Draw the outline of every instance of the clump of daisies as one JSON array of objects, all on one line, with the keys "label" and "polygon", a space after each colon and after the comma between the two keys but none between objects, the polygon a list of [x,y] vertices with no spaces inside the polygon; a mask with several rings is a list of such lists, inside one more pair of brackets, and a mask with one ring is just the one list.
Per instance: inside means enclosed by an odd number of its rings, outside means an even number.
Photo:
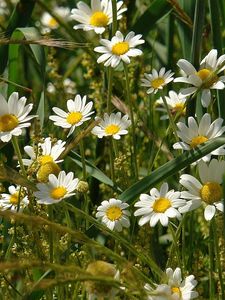
[{"label": "clump of daisies", "polygon": [[0,210],[5,210],[9,209],[13,211],[22,211],[29,203],[28,197],[27,197],[25,188],[18,186],[10,185],[8,189],[9,193],[2,193],[0,196]]}]

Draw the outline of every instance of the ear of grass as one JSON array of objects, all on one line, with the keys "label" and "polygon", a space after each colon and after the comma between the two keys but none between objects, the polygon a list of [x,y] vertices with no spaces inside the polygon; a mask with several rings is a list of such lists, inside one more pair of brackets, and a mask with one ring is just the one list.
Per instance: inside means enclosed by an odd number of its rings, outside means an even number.
[{"label": "ear of grass", "polygon": [[163,165],[154,171],[149,175],[145,177],[130,187],[122,193],[118,198],[129,203],[130,203],[136,199],[141,193],[145,192],[160,182],[166,179],[170,176],[176,173],[202,157],[206,155],[212,151],[225,144],[225,137],[219,137],[207,142],[204,146],[197,148],[199,149],[187,151],[181,155],[167,163]]},{"label": "ear of grass", "polygon": [[145,35],[154,27],[156,22],[167,14],[172,10],[171,6],[167,0],[154,0],[149,6],[147,10],[140,16],[138,18],[133,26],[132,25],[132,30],[133,30],[138,33],[143,33],[141,34]]},{"label": "ear of grass", "polygon": [[[209,0],[209,5],[211,24],[211,28],[213,44],[214,48],[218,49],[218,54],[221,55],[223,54],[223,37],[221,29],[222,28],[221,23],[222,17],[224,12],[221,11],[219,1],[220,3],[222,1],[215,0]],[[222,91],[217,91],[217,102],[219,114],[219,116],[225,119],[225,109],[224,102],[225,94],[224,90],[220,90]],[[224,2],[223,0],[223,5],[223,9],[225,9]]]},{"label": "ear of grass", "polygon": [[[20,1],[16,6],[10,19],[5,33],[7,37],[10,37],[16,28],[21,27],[25,27],[28,23],[34,7],[35,5],[35,1],[31,0],[20,0]],[[8,45],[4,45],[0,47],[0,75],[4,70],[7,64],[8,58]]]},{"label": "ear of grass", "polygon": [[[99,169],[87,160],[85,158],[86,169],[87,173],[91,176],[95,178],[101,182],[106,184],[112,187],[114,187],[114,184],[112,180],[107,176]],[[77,153],[73,151],[71,151],[69,158],[70,159],[80,167],[82,168],[82,163],[81,156]],[[122,190],[117,187],[118,191],[120,191],[121,193]]]}]

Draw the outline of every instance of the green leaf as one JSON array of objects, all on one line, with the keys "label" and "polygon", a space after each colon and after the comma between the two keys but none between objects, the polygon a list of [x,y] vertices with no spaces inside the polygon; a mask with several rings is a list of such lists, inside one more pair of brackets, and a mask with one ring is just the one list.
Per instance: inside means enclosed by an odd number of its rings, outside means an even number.
[{"label": "green leaf", "polygon": [[150,5],[146,11],[141,15],[135,23],[132,28],[136,33],[141,33],[145,35],[154,27],[157,21],[158,21],[172,10],[171,6],[167,0],[154,0]]},{"label": "green leaf", "polygon": [[[99,169],[87,160],[85,160],[87,173],[91,176],[95,178],[101,182],[106,184],[112,187],[114,187],[113,181],[107,176]],[[80,155],[73,151],[71,151],[69,158],[82,168],[82,164],[81,157]],[[122,192],[122,191],[119,187],[118,189],[117,187],[118,191]]]},{"label": "green leaf", "polygon": [[170,176],[175,174],[179,171],[208,154],[219,147],[225,144],[225,136],[219,137],[205,143],[205,145],[194,150],[186,151],[186,152],[155,170],[149,175],[145,177],[130,187],[122,193],[118,198],[124,201],[129,202],[134,201],[141,193],[145,192]]}]

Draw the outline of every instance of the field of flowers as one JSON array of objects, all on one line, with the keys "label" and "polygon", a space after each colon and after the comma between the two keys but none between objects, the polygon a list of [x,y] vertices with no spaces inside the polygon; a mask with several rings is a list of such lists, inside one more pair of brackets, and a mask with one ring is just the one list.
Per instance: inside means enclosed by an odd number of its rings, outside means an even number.
[{"label": "field of flowers", "polygon": [[78,299],[184,300],[225,300],[225,223],[224,212],[225,174],[225,73],[225,2],[220,0],[0,0],[0,269],[0,300],[74,300]]}]

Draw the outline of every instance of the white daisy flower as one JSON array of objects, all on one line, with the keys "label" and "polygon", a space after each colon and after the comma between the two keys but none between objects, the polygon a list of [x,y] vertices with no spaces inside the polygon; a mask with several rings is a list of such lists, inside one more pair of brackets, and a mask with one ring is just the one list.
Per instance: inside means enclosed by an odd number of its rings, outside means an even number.
[{"label": "white daisy flower", "polygon": [[207,107],[210,103],[211,99],[211,89],[224,89],[225,76],[220,76],[217,74],[224,70],[225,66],[224,64],[225,60],[225,54],[217,58],[217,49],[212,49],[205,58],[201,61],[200,66],[198,72],[191,63],[184,59],[180,59],[177,64],[185,74],[185,76],[176,78],[173,82],[182,82],[187,83],[193,86],[181,90],[181,93],[186,96],[190,95],[194,93],[200,89],[202,94],[201,96],[201,100],[203,107]]},{"label": "white daisy flower", "polygon": [[135,211],[134,216],[141,216],[141,217],[138,223],[141,227],[148,222],[152,228],[157,224],[158,220],[164,226],[168,226],[169,218],[174,218],[181,219],[181,215],[177,209],[182,206],[186,204],[185,200],[180,198],[180,192],[172,190],[168,191],[168,183],[163,183],[159,191],[155,188],[150,189],[150,195],[146,194],[140,194],[140,201],[136,202],[134,206],[140,208]]},{"label": "white daisy flower", "polygon": [[[182,116],[184,116],[186,111],[186,98],[181,94],[179,93],[178,95],[177,93],[173,91],[169,91],[169,96],[165,96],[165,97],[168,107],[173,115],[175,115],[178,113]],[[156,105],[159,105],[163,107],[161,108],[156,108],[156,110],[161,111],[166,113],[166,115],[164,115],[159,119],[164,120],[169,118],[169,117],[162,98],[160,96],[160,99],[156,101]]]},{"label": "white daisy flower", "polygon": [[56,126],[59,126],[63,128],[70,128],[69,132],[67,136],[67,137],[71,135],[75,129],[75,127],[81,126],[84,122],[90,119],[90,115],[94,113],[95,112],[91,111],[94,102],[90,101],[87,105],[86,102],[86,97],[85,95],[82,99],[80,94],[76,95],[74,100],[70,99],[67,102],[67,106],[68,112],[66,112],[61,109],[57,107],[53,107],[53,111],[58,115],[56,116],[50,116],[49,119],[53,121]]},{"label": "white daisy flower", "polygon": [[163,66],[158,73],[154,68],[150,74],[144,73],[144,78],[141,79],[142,82],[141,86],[147,87],[148,88],[147,93],[148,94],[154,93],[155,94],[159,91],[157,90],[162,90],[169,82],[173,81],[174,78],[173,77],[174,73],[170,70],[166,72],[166,70]]},{"label": "white daisy flower", "polygon": [[[113,16],[112,9],[112,0],[91,0],[91,7],[82,1],[78,1],[77,8],[71,10],[72,16],[70,17],[82,24],[76,25],[72,28],[76,29],[82,29],[86,31],[94,30],[96,34],[102,34],[105,30],[106,26],[112,23]],[[123,4],[123,1],[117,1],[117,20],[122,19],[122,13],[128,9],[125,8],[121,8]]]},{"label": "white daisy flower", "polygon": [[101,46],[94,48],[94,52],[95,51],[103,54],[98,58],[97,62],[100,63],[104,62],[104,66],[106,66],[106,67],[110,66],[114,69],[119,64],[121,60],[125,63],[128,64],[130,63],[130,58],[128,57],[134,57],[138,56],[142,54],[142,51],[134,48],[139,45],[144,43],[145,41],[141,39],[142,35],[140,34],[136,35],[133,31],[129,32],[125,38],[124,38],[123,34],[119,31],[117,31],[114,37],[110,41],[106,39],[101,39],[100,42],[103,46]]},{"label": "white daisy flower", "polygon": [[41,166],[42,165],[46,164],[51,162],[58,163],[62,162],[64,160],[57,160],[62,153],[64,151],[66,142],[59,140],[53,144],[50,137],[48,137],[42,143],[38,143],[38,147],[41,149],[41,153],[39,156],[36,152],[35,154],[35,149],[31,146],[25,146],[24,149],[27,154],[31,159],[23,159],[23,164],[26,166],[30,166],[34,161],[38,160]]},{"label": "white daisy flower", "polygon": [[[56,19],[51,15],[47,12],[44,12],[40,20],[41,20],[41,22],[44,27],[44,33],[50,32],[50,31],[58,28],[59,26],[59,25]],[[70,13],[70,9],[67,7],[55,7],[53,10],[54,13],[60,17],[64,19],[66,19],[68,18]]]},{"label": "white daisy flower", "polygon": [[208,164],[203,161],[198,162],[198,166],[200,181],[194,177],[188,174],[183,174],[180,178],[180,183],[188,190],[181,192],[181,197],[188,200],[186,205],[178,210],[182,213],[193,210],[203,205],[205,208],[204,212],[204,216],[206,220],[211,220],[215,214],[217,208],[220,212],[224,210],[223,199],[223,191],[222,186],[223,176],[225,172],[225,161],[219,161],[215,159],[212,159],[209,164]]},{"label": "white daisy flower", "polygon": [[[221,136],[225,131],[225,126],[222,127],[223,119],[221,118],[216,119],[212,124],[210,115],[207,113],[203,115],[203,116],[198,125],[196,120],[192,117],[188,117],[188,126],[182,122],[178,122],[177,125],[178,129],[177,134],[180,139],[182,139],[182,142],[178,142],[173,145],[173,148],[176,149],[190,150],[195,148],[201,144],[216,137]],[[212,154],[213,155],[225,155],[225,146],[221,146],[207,155],[202,158],[205,161],[209,161]]]},{"label": "white daisy flower", "polygon": [[105,199],[97,209],[96,217],[101,219],[102,223],[104,223],[110,230],[114,230],[119,232],[122,231],[123,227],[127,228],[131,225],[129,220],[130,212],[126,209],[130,206],[128,204],[119,200],[112,198],[107,201]]},{"label": "white daisy flower", "polygon": [[63,199],[70,197],[74,195],[73,191],[76,189],[79,181],[77,177],[74,180],[74,175],[71,171],[67,174],[66,175],[65,171],[60,171],[60,172],[57,178],[54,174],[50,174],[48,177],[48,183],[38,183],[37,185],[38,191],[34,193],[35,197],[39,199],[36,201],[40,204],[45,204],[47,205],[57,203],[61,201]]},{"label": "white daisy flower", "polygon": [[8,102],[6,101],[4,97],[0,94],[0,139],[4,142],[9,142],[13,135],[14,136],[18,136],[22,134],[22,128],[28,127],[32,124],[28,121],[35,117],[37,117],[33,115],[29,116],[28,115],[32,109],[33,105],[34,104],[29,104],[25,106],[27,98],[23,97],[22,96],[19,100],[19,96],[17,92],[15,92],[10,95]]},{"label": "white daisy flower", "polygon": [[198,292],[194,291],[193,290],[197,284],[196,278],[192,275],[191,275],[187,277],[183,280],[181,274],[181,268],[176,268],[174,272],[171,268],[167,268],[166,270],[167,280],[167,284],[163,284],[157,285],[156,289],[154,289],[148,284],[145,285],[145,289],[149,295],[147,299],[150,300],[190,300],[198,297]]},{"label": "white daisy flower", "polygon": [[121,119],[121,114],[122,113],[118,112],[117,113],[113,113],[109,115],[106,112],[103,119],[98,118],[101,120],[99,124],[99,126],[95,126],[92,130],[93,134],[98,136],[98,138],[101,138],[105,136],[111,136],[115,139],[117,139],[117,140],[121,138],[121,135],[124,135],[128,133],[127,128],[131,125],[131,121],[129,120],[128,119],[128,115],[124,115]]},{"label": "white daisy flower", "polygon": [[21,187],[19,186],[15,186],[11,185],[8,189],[9,190],[9,194],[5,193],[2,193],[0,196],[0,210],[5,210],[9,209],[16,212],[19,204],[19,211],[22,211],[29,203],[29,201],[26,195],[25,196],[25,192],[24,187],[22,190]]}]

